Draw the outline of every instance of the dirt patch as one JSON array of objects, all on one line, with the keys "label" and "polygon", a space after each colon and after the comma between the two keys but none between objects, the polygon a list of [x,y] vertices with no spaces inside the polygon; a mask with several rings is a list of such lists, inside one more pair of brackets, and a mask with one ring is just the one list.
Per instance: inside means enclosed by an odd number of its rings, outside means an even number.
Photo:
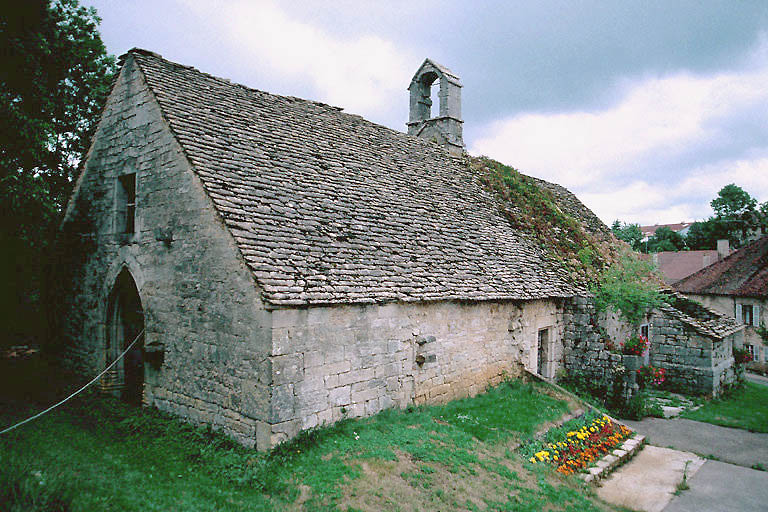
[{"label": "dirt patch", "polygon": [[368,460],[360,462],[364,474],[347,486],[339,506],[340,510],[354,509],[367,511],[380,510],[420,511],[427,510],[465,510],[474,509],[485,510],[487,506],[486,499],[504,501],[520,485],[536,485],[536,479],[522,468],[522,464],[505,456],[514,446],[500,443],[491,450],[483,449],[476,453],[482,462],[478,465],[466,466],[453,473],[444,465],[413,460],[408,453],[396,452],[397,461]]}]

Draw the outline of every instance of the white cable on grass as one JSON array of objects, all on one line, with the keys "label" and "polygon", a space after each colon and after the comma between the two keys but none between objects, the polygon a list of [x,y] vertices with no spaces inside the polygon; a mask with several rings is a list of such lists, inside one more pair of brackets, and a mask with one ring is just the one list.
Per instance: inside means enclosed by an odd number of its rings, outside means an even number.
[{"label": "white cable on grass", "polygon": [[119,360],[123,358],[144,333],[144,329],[139,333],[136,337],[116,359],[99,374],[86,384],[64,399],[41,412],[22,421],[12,426],[0,431],[0,435],[7,433],[31,421],[40,417],[59,406],[63,404],[81,392],[94,383],[115,365]]}]

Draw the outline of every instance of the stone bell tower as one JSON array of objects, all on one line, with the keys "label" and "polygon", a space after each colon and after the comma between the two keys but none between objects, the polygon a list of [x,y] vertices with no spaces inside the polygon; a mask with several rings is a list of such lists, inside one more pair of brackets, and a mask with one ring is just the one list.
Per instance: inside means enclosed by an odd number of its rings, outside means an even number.
[{"label": "stone bell tower", "polygon": [[[464,151],[461,112],[461,91],[462,85],[459,78],[448,69],[434,62],[427,58],[412,78],[409,88],[410,94],[410,113],[407,125],[409,134],[425,139],[435,141],[444,146],[454,155],[461,155]],[[439,110],[433,114],[432,107],[431,90],[436,81],[439,81]]]}]

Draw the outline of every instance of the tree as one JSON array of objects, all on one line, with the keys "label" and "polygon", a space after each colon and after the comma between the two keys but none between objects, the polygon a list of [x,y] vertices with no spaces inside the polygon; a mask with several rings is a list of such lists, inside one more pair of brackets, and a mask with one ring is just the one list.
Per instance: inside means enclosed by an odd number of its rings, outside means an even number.
[{"label": "tree", "polygon": [[0,62],[0,245],[3,249],[0,260],[0,331],[8,337],[29,338],[28,325],[41,325],[41,290],[50,246],[65,202],[71,190],[74,176],[87,146],[110,88],[115,67],[114,58],[107,54],[97,29],[99,21],[95,9],[78,6],[77,0],[26,0],[0,12],[0,46],[4,55]]},{"label": "tree", "polygon": [[717,240],[724,239],[731,239],[733,237],[729,230],[727,223],[719,219],[713,217],[703,222],[695,222],[689,229],[686,239],[686,243],[691,250],[713,250],[717,248]]},{"label": "tree", "polygon": [[756,209],[757,201],[741,188],[732,183],[723,187],[718,193],[718,197],[712,200],[710,204],[715,212],[715,218],[727,226],[728,238],[733,246],[738,247],[744,243],[750,231],[758,228],[761,224],[761,213]]},{"label": "tree", "polygon": [[730,184],[723,187],[718,193],[718,197],[712,200],[710,204],[718,217],[725,218],[739,218],[748,213],[754,213],[757,202],[754,198],[740,187],[734,184]]},{"label": "tree", "polygon": [[641,241],[643,237],[639,224],[628,224],[622,223],[618,220],[615,220],[611,228],[614,235],[618,238],[626,242],[635,250],[641,250]]},{"label": "tree", "polygon": [[685,240],[676,232],[665,226],[662,226],[657,229],[652,237],[649,238],[647,246],[649,252],[676,251],[682,250],[685,246]]}]

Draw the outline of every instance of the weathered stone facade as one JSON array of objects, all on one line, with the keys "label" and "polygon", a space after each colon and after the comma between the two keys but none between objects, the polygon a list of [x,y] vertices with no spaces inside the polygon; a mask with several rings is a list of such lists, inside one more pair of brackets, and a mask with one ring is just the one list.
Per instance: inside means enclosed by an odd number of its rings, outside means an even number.
[{"label": "weathered stone facade", "polygon": [[[255,442],[257,425],[268,422],[271,341],[270,321],[251,274],[243,262],[231,238],[166,125],[137,66],[129,61],[123,68],[108,103],[64,223],[65,232],[87,226],[90,230],[72,235],[92,241],[71,273],[64,328],[70,349],[67,353],[71,365],[89,376],[98,372],[116,357],[123,347],[109,347],[108,318],[110,292],[120,271],[127,268],[136,284],[144,312],[145,344],[164,351],[164,362],[158,370],[149,365],[145,368],[144,401],[166,411],[219,428],[248,446]],[[115,199],[119,176],[136,173],[136,231],[129,235],[119,230]]]},{"label": "weathered stone facade", "polygon": [[705,335],[678,319],[655,310],[651,317],[652,330],[651,334],[650,365],[666,370],[666,387],[687,393],[717,396],[725,388],[735,382],[736,376],[732,351],[734,339],[740,335],[741,331],[724,336],[718,339]]},{"label": "weathered stone facade", "polygon": [[[583,289],[533,235],[517,228],[506,217],[503,198],[487,189],[465,155],[457,157],[442,147],[377,125],[328,105],[256,91],[169,61],[141,49],[126,55],[66,213],[62,232],[75,258],[64,262],[64,335],[69,363],[90,376],[130,349],[103,384],[114,393],[131,387],[141,402],[221,430],[246,445],[266,449],[306,429],[340,419],[374,414],[383,408],[444,401],[477,393],[524,368],[552,379],[560,368],[585,367],[604,376],[616,359],[605,351],[589,300],[574,298]],[[611,241],[610,231],[567,190],[542,181],[560,207],[575,217],[596,239]],[[441,75],[449,121],[460,121],[457,80],[448,71],[427,61]],[[143,328],[139,351],[128,344]]]},{"label": "weathered stone facade", "polygon": [[[647,325],[650,346],[642,362],[667,371],[665,387],[681,392],[716,396],[736,379],[732,349],[734,342],[738,343],[744,333],[734,324],[726,323],[713,312],[696,305],[690,305],[685,313],[668,305],[663,306],[648,313],[642,323]],[[615,368],[623,364],[623,356],[615,350],[630,337],[641,334],[639,326],[633,326],[625,322],[614,312],[597,313],[592,298],[576,297],[565,303],[563,344],[565,353],[564,368],[567,372],[585,375],[596,382],[611,383],[615,377]],[[715,321],[725,324],[726,329],[716,331],[707,327]],[[614,352],[606,346],[609,341],[614,345]]]},{"label": "weathered stone facade", "polygon": [[505,378],[519,375],[521,365],[531,371],[537,372],[537,338],[539,330],[548,328],[551,358],[546,363],[556,365],[561,353],[562,309],[556,301],[542,300],[527,302],[444,302],[428,304],[402,304],[317,307],[305,309],[280,309],[272,312],[274,353],[272,360],[273,396],[270,419],[273,431],[273,444],[296,434],[299,430],[349,417],[367,416],[391,406],[404,407],[409,404],[437,403],[475,394]]},{"label": "weathered stone facade", "polygon": [[621,364],[622,359],[620,354],[612,352],[606,347],[607,335],[605,328],[600,326],[598,315],[593,300],[588,297],[575,297],[565,302],[564,311],[564,333],[563,337],[564,363],[563,367],[565,371],[574,374],[582,374],[597,382],[610,382],[613,378],[613,369]]}]

